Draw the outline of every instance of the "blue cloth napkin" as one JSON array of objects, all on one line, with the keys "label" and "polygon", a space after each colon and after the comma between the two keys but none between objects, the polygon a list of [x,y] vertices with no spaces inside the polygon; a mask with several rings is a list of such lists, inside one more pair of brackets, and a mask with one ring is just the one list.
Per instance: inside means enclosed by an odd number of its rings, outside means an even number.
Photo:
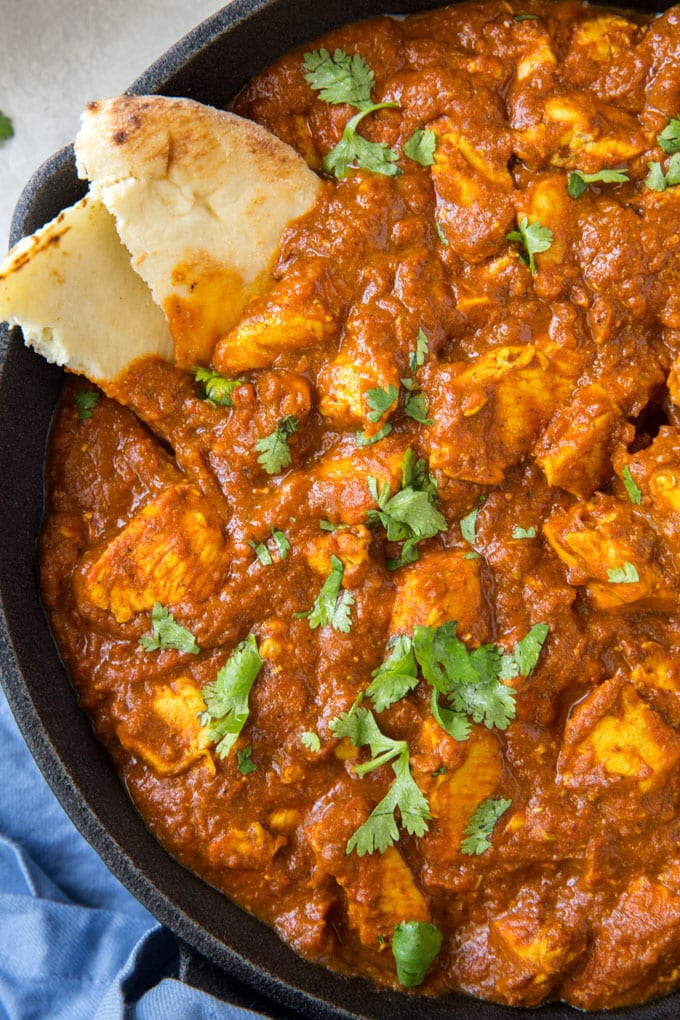
[{"label": "blue cloth napkin", "polygon": [[52,794],[28,752],[0,688],[0,1018],[11,1020],[198,1020],[254,1020],[262,1015],[222,1002],[177,980],[178,947],[173,935],[157,923],[108,870],[76,830]]}]

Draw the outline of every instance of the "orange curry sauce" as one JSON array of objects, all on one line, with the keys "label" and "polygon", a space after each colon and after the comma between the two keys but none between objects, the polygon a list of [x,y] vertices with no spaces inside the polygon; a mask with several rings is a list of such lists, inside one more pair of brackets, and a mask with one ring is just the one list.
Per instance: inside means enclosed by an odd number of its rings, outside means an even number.
[{"label": "orange curry sauce", "polygon": [[[239,381],[230,407],[210,402],[192,374],[158,362],[139,363],[122,383],[123,405],[101,397],[89,418],[78,418],[74,398],[83,382],[68,383],[51,436],[41,580],[55,636],[85,708],[149,827],[180,861],[268,923],[304,958],[399,988],[390,943],[401,921],[432,922],[443,934],[442,946],[418,991],[435,995],[452,988],[519,1006],[559,998],[588,1009],[638,1002],[673,988],[680,972],[680,374],[680,195],[671,145],[657,141],[680,111],[680,10],[652,19],[579,5],[487,0],[402,19],[382,18],[342,29],[284,58],[253,81],[232,106],[292,144],[318,172],[357,106],[326,102],[305,78],[304,52],[360,54],[375,74],[370,99],[397,105],[367,113],[357,132],[395,150],[397,174],[350,167],[340,180],[328,175],[320,203],[284,237],[272,289],[256,298],[211,357],[214,369]],[[467,740],[449,735],[433,713],[433,687],[421,672],[403,695],[380,711],[365,692],[398,638],[454,622],[466,651],[493,646],[506,657],[540,623],[548,630],[534,663],[495,680],[514,704],[504,720],[469,716]],[[395,784],[394,761],[366,770],[372,748],[334,735],[334,721],[348,711],[370,713],[387,740],[404,741],[410,774],[428,805],[422,836],[409,831],[398,807],[390,846],[361,854],[347,844]],[[239,736],[223,758],[205,724],[203,690],[250,634],[262,660]],[[420,541],[389,540],[376,503],[408,489],[446,520]],[[196,638],[198,653],[142,646],[157,602]],[[349,630],[306,616],[339,560]],[[473,814],[488,800],[509,802],[479,853],[462,851]],[[262,462],[262,441],[293,417],[288,463],[269,473]],[[434,163],[407,157],[402,148],[418,129],[434,133]],[[408,449],[421,461],[420,489],[402,477]],[[435,691],[441,717],[453,705]],[[618,169],[618,179],[585,178]]]}]

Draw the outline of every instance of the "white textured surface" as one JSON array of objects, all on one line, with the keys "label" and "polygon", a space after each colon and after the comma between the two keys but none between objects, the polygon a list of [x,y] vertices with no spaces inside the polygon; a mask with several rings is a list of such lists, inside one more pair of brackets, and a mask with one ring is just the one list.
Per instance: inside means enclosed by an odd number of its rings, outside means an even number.
[{"label": "white textured surface", "polygon": [[0,145],[0,260],[7,246],[12,213],[25,183],[44,160],[73,140],[78,129],[81,110],[89,100],[120,93],[179,38],[227,2],[218,0],[0,0],[0,109],[13,120],[15,136]]}]

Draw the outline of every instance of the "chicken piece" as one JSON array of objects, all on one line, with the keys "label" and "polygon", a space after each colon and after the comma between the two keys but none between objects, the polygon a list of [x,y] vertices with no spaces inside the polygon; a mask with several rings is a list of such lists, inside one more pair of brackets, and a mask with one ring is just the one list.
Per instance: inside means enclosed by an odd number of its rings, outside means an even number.
[{"label": "chicken piece", "polygon": [[364,578],[369,564],[369,549],[371,541],[371,534],[368,528],[363,525],[358,524],[351,527],[340,527],[331,533],[323,532],[308,542],[303,549],[303,554],[313,571],[323,577],[327,576],[332,566],[330,556],[335,556],[341,560],[344,566],[343,585],[350,589],[358,587]]},{"label": "chicken piece", "polygon": [[663,426],[649,446],[631,455],[621,450],[615,460],[615,469],[621,478],[626,466],[633,481],[640,491],[642,512],[646,512],[651,526],[662,534],[673,550],[680,550],[680,430],[674,427]]},{"label": "chicken piece", "polygon": [[617,14],[611,13],[588,18],[576,25],[572,33],[569,47],[561,64],[561,71],[570,82],[583,86],[591,84],[616,58],[628,52],[634,44],[638,29],[635,23]]},{"label": "chicken piece", "polygon": [[356,931],[362,944],[375,949],[379,944],[379,937],[390,938],[395,925],[405,920],[430,921],[431,917],[427,902],[417,886],[413,874],[397,849],[389,846],[384,853],[373,853],[360,857],[353,853],[348,855],[345,850],[347,840],[371,810],[365,805],[353,800],[349,805],[344,798],[323,805],[321,819],[307,827],[306,834],[321,870],[332,875],[346,893],[348,925]]},{"label": "chicken piece", "polygon": [[[635,688],[625,679],[619,677],[606,681],[593,691],[574,708],[565,728],[564,742],[558,766],[560,784],[572,788],[605,788],[613,783],[631,782],[642,794],[660,789],[680,760],[680,735],[636,693]],[[638,809],[644,814],[644,805]]]},{"label": "chicken piece", "polygon": [[660,562],[660,548],[658,538],[642,518],[634,512],[633,506],[598,492],[590,501],[576,504],[569,509],[553,513],[543,525],[543,534],[557,555],[567,567],[567,582],[575,586],[585,585],[588,595],[598,609],[614,611],[635,607],[672,612],[678,605],[677,579],[666,576]]},{"label": "chicken piece", "polygon": [[436,193],[436,217],[448,243],[456,253],[469,262],[478,263],[496,254],[503,244],[507,232],[511,230],[515,219],[512,201],[512,179],[507,168],[507,160],[499,159],[500,154],[487,151],[483,151],[473,138],[467,137],[450,122],[435,122],[434,126],[437,136],[436,162],[432,168],[432,177]]},{"label": "chicken piece", "polygon": [[379,487],[386,481],[393,492],[400,487],[402,479],[402,463],[406,447],[406,438],[393,433],[381,442],[364,448],[357,448],[353,437],[328,451],[306,474],[305,481],[309,493],[307,499],[310,513],[352,525],[363,523],[368,509],[375,507],[375,502],[369,491],[367,481],[369,475],[377,478]]},{"label": "chicken piece", "polygon": [[[323,368],[317,381],[319,393],[319,412],[339,428],[362,423],[367,436],[375,434],[397,406],[400,383],[400,376],[392,358],[387,356],[385,347],[372,351],[370,361],[366,354],[348,345],[343,347],[338,356]],[[394,389],[394,399],[377,421],[372,422],[367,415],[373,410],[368,401],[368,390],[381,389],[387,392],[391,385]]]},{"label": "chicken piece", "polygon": [[563,976],[566,969],[571,968],[586,950],[586,929],[572,914],[567,914],[570,923],[565,923],[565,914],[550,906],[532,890],[528,890],[506,911],[489,924],[489,946],[498,962],[494,987],[504,1002],[525,1006],[538,1005]]},{"label": "chicken piece", "polygon": [[643,693],[654,691],[680,695],[680,657],[675,649],[668,649],[654,640],[641,641],[638,645],[624,640],[622,647],[630,666],[630,680],[636,688]]},{"label": "chicken piece", "polygon": [[335,335],[337,328],[337,314],[332,296],[328,292],[327,269],[323,260],[316,260],[313,265],[299,263],[287,273],[282,281],[264,296],[253,300],[236,326],[218,341],[213,356],[213,363],[219,372],[228,376],[251,369],[271,366],[279,353],[323,344]]},{"label": "chicken piece", "polygon": [[126,623],[137,613],[151,609],[156,601],[170,608],[188,600],[194,606],[205,601],[218,590],[227,572],[229,562],[220,520],[211,505],[192,485],[181,483],[170,487],[141,509],[119,533],[104,546],[87,555],[75,579],[76,593],[79,605],[87,612],[88,605],[110,612],[118,623]]},{"label": "chicken piece", "polygon": [[482,592],[480,559],[467,559],[463,552],[450,550],[425,552],[418,561],[401,569],[395,577],[397,586],[390,625],[390,634],[410,633],[415,625],[436,627],[447,621],[457,621],[457,635],[464,641],[480,644],[488,639],[490,628],[489,609]]},{"label": "chicken piece", "polygon": [[211,755],[207,748],[210,742],[207,728],[200,725],[199,714],[206,709],[200,689],[190,677],[182,676],[156,687],[153,691],[148,705],[136,705],[129,715],[116,725],[116,733],[123,747],[137,757],[142,759],[156,774],[162,776],[179,774],[198,761],[202,761],[214,775],[215,769]]},{"label": "chicken piece", "polygon": [[[414,757],[414,774],[428,799],[433,820],[429,831],[421,840],[421,847],[426,864],[423,870],[423,880],[429,888],[454,888],[460,880],[459,871],[463,859],[460,849],[466,827],[475,811],[484,800],[498,793],[503,770],[502,758],[497,737],[482,727],[476,727],[466,743],[456,745],[455,756],[447,760],[447,771],[433,777],[431,773],[422,774],[416,769],[417,761]],[[442,742],[445,736],[435,722],[424,724],[419,744],[423,746],[431,736]]]},{"label": "chicken piece", "polygon": [[244,830],[230,824],[226,830],[210,840],[207,849],[208,860],[213,867],[262,871],[267,867],[278,850],[287,844],[286,836],[279,835],[275,836],[257,821],[252,823]]},{"label": "chicken piece", "polygon": [[514,142],[514,152],[531,170],[547,161],[550,165],[570,169],[579,169],[590,172],[624,163],[649,148],[649,142],[633,114],[600,100],[589,92],[573,89],[551,94],[545,99],[542,119],[517,132]]},{"label": "chicken piece", "polygon": [[580,360],[573,353],[556,349],[548,353],[531,344],[492,348],[471,365],[456,363],[434,366],[424,374],[424,389],[430,400],[429,414],[434,423],[427,433],[430,444],[430,466],[455,479],[493,485],[501,482],[507,469],[527,456],[556,409],[568,396],[580,371]]},{"label": "chicken piece", "polygon": [[621,410],[601,383],[587,381],[578,385],[568,405],[559,409],[546,430],[535,450],[535,459],[551,486],[562,488],[576,496],[588,498],[611,474],[611,459],[613,450],[628,437],[630,426]]},{"label": "chicken piece", "polygon": [[650,996],[661,996],[677,984],[678,971],[669,964],[676,956],[680,925],[680,895],[660,882],[643,875],[633,879],[622,894],[613,910],[594,933],[585,965],[577,970],[561,990],[564,997],[579,1009],[612,1009],[636,1004]]}]

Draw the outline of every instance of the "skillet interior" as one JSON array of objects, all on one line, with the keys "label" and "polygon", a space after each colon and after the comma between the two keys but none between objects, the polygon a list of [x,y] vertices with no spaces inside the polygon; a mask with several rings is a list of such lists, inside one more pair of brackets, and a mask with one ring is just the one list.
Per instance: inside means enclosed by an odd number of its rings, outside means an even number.
[{"label": "skillet interior", "polygon": [[[51,420],[63,373],[23,347],[20,330],[0,329],[0,528],[0,668],[8,699],[31,752],[66,812],[113,872],[154,915],[183,939],[182,963],[184,978],[219,996],[233,978],[242,983],[243,1000],[276,1016],[326,1018],[409,1018],[416,1008],[426,1020],[455,1016],[463,1020],[503,1020],[534,1015],[543,1020],[575,1020],[579,1011],[558,1004],[534,1010],[519,1010],[454,996],[437,1001],[375,991],[363,980],[346,980],[300,960],[276,935],[177,864],[147,831],[79,707],[58,655],[40,602],[35,551],[43,504],[43,464]],[[282,53],[348,21],[382,12],[387,5],[393,14],[440,6],[438,0],[336,0],[235,0],[179,42],[132,85],[130,92],[183,95],[219,106],[226,104],[248,79]],[[76,179],[72,149],[67,147],[42,166],[27,185],[13,218],[12,241],[33,231],[83,194],[83,184]],[[588,1016],[626,1020],[672,1020],[680,1015],[680,992],[647,1006]],[[636,6],[652,11],[667,5],[648,0]]]}]

